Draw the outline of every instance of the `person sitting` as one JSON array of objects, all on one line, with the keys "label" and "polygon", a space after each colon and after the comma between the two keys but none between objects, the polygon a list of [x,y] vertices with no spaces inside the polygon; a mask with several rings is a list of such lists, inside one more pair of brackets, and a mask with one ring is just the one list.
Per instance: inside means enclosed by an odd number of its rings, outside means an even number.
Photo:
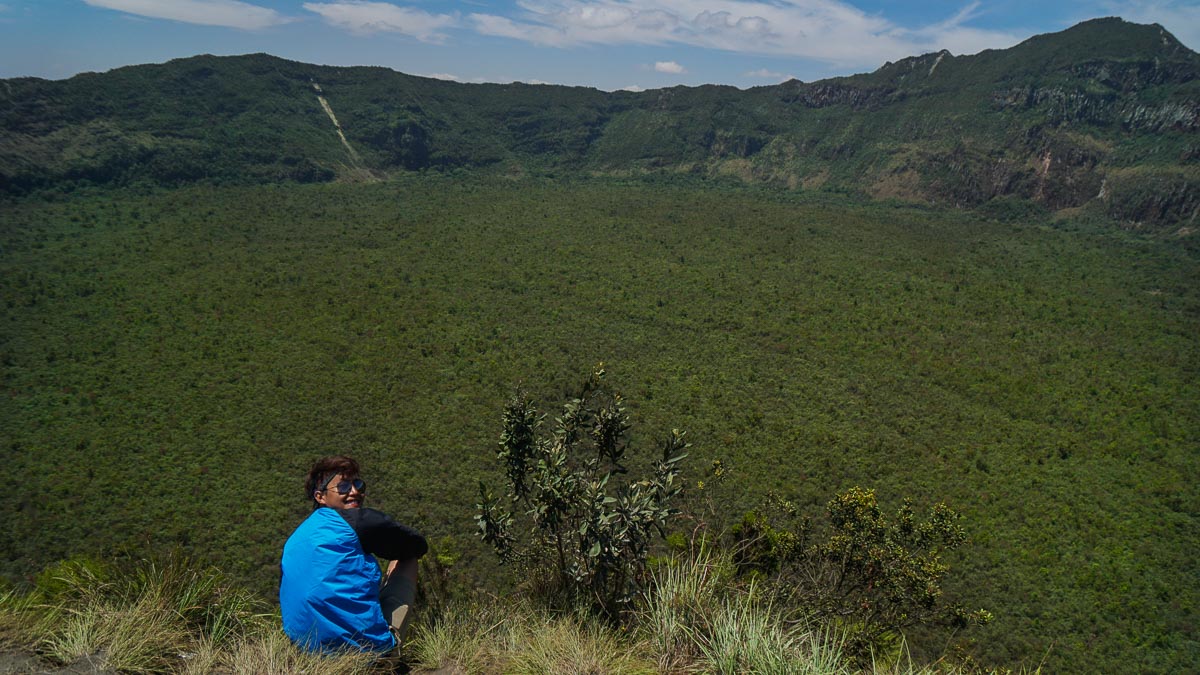
[{"label": "person sitting", "polygon": [[[331,652],[346,648],[390,652],[402,642],[416,588],[418,559],[429,550],[425,538],[414,529],[394,521],[383,512],[363,507],[366,489],[357,463],[347,456],[321,458],[311,469],[305,483],[306,498],[312,501],[313,513],[295,529],[285,544],[281,562],[280,605],[285,632],[295,644],[310,651]],[[385,576],[373,556],[390,561]]]}]

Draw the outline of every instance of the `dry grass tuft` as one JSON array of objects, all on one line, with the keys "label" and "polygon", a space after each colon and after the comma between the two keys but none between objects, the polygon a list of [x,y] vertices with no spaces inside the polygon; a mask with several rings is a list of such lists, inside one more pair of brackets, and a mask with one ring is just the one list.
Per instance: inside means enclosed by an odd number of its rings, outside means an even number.
[{"label": "dry grass tuft", "polygon": [[93,599],[79,606],[62,606],[52,608],[39,624],[37,631],[42,636],[36,643],[38,651],[54,661],[67,664],[85,660],[104,670],[144,673],[161,672],[169,669],[188,642],[187,632],[181,629],[177,616],[149,598],[138,598],[130,602],[123,597],[116,602],[105,602],[101,599]]},{"label": "dry grass tuft", "polygon": [[452,608],[415,631],[409,650],[413,667],[424,671],[447,673],[482,673],[609,674],[657,672],[652,660],[643,656],[644,646],[635,639],[630,639],[592,619],[555,615],[519,602],[505,608],[495,602]]},{"label": "dry grass tuft", "polygon": [[194,660],[201,655],[206,662],[214,662],[214,646],[263,626],[262,604],[247,592],[231,588],[215,570],[196,566],[181,556],[172,555],[160,560],[145,560],[118,568],[85,560],[70,560],[52,567],[39,577],[36,589],[24,597],[37,608],[38,620],[25,633],[26,640],[45,658],[64,665],[84,661],[99,669],[135,673],[186,671],[197,672]]},{"label": "dry grass tuft", "polygon": [[502,613],[490,606],[478,605],[452,605],[432,620],[416,624],[405,648],[414,666],[429,671],[476,673],[493,672],[497,665],[491,661],[495,656],[495,644],[500,635],[500,627],[503,623]]},{"label": "dry grass tuft", "polygon": [[29,644],[40,617],[40,612],[32,595],[19,593],[14,590],[10,589],[0,592],[0,648],[7,650],[18,649],[23,646]]},{"label": "dry grass tuft", "polygon": [[758,598],[753,584],[745,587],[732,583],[732,566],[728,560],[701,550],[695,557],[671,561],[657,568],[640,625],[661,672],[834,674],[846,672],[841,651],[841,640],[835,636],[786,623],[772,607]]},{"label": "dry grass tuft", "polygon": [[333,655],[317,654],[296,648],[280,630],[267,630],[238,640],[215,658],[217,672],[225,671],[231,673],[254,673],[258,675],[290,675],[296,673],[319,673],[323,675],[362,675],[373,672],[379,660],[378,655],[370,652],[349,651]]},{"label": "dry grass tuft", "polygon": [[517,623],[510,634],[509,658],[505,672],[522,673],[598,675],[628,673],[655,673],[653,662],[641,657],[642,645],[619,640],[616,633],[595,621],[570,617],[553,617],[537,614]]}]

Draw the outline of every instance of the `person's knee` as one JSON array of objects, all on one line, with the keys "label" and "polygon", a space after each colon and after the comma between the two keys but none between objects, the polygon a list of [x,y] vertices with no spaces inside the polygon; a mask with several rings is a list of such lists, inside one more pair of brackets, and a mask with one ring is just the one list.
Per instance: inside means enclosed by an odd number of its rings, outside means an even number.
[{"label": "person's knee", "polygon": [[402,560],[394,561],[389,569],[389,574],[400,574],[414,581],[415,582],[418,573],[419,565],[417,557]]},{"label": "person's knee", "polygon": [[385,616],[388,616],[390,611],[403,605],[411,605],[415,599],[416,591],[416,583],[415,574],[408,574],[405,567],[402,563],[396,567],[392,574],[390,574],[380,593],[380,600]]},{"label": "person's knee", "polygon": [[383,583],[386,584],[395,576],[403,576],[409,578],[415,582],[419,566],[417,559],[405,559],[401,560],[393,560],[389,561],[383,576]]}]

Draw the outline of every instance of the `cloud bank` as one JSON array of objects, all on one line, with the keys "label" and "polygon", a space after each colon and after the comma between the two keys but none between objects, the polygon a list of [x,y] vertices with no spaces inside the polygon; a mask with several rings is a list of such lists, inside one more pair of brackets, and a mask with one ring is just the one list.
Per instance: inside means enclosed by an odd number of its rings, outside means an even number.
[{"label": "cloud bank", "polygon": [[[943,49],[959,55],[1014,45],[1031,32],[975,28],[987,6],[976,0],[943,20],[917,26],[901,26],[879,13],[867,13],[842,0],[516,0],[510,9],[466,14],[429,12],[410,0],[395,2],[368,0],[309,0],[301,7],[331,26],[354,35],[401,34],[426,43],[446,43],[453,31],[467,31],[544,46],[567,48],[588,45],[679,45],[745,54],[818,60],[839,69],[873,68],[886,61]],[[151,18],[256,31],[299,19],[244,0],[83,0],[88,5]],[[1173,29],[1177,37],[1192,48],[1200,48],[1200,4],[1193,0],[1096,0],[1080,4],[1076,21],[1102,13],[1113,14],[1138,23],[1159,23]],[[775,77],[775,73],[746,73],[746,77]],[[11,10],[11,4],[3,2],[0,11]]]},{"label": "cloud bank", "polygon": [[[978,13],[978,1],[942,21],[914,28],[902,27],[878,14],[867,13],[841,0],[517,0],[511,12],[433,13],[409,1],[401,3],[367,0],[310,0],[301,6],[329,25],[358,36],[393,32],[427,43],[446,43],[452,30],[462,30],[539,45],[564,48],[586,45],[680,45],[738,53],[816,59],[842,68],[874,68],[883,62],[945,48],[957,54],[1010,46],[1021,40],[1018,34],[969,26]],[[251,30],[265,28],[295,20],[272,9],[239,0],[83,0],[88,4],[146,17]],[[1181,0],[1130,0],[1123,11],[1132,18],[1158,17],[1171,20],[1171,25],[1200,25],[1200,9]]]},{"label": "cloud bank", "polygon": [[742,53],[811,58],[848,66],[876,66],[885,61],[945,48],[959,54],[1011,46],[1021,40],[1017,34],[972,28],[966,25],[974,16],[978,2],[941,22],[915,29],[903,28],[877,15],[869,14],[837,0],[519,0],[516,17],[477,13],[466,16],[466,25],[480,33],[556,47],[598,44],[684,45]]},{"label": "cloud bank", "polygon": [[292,21],[293,20],[273,10],[237,0],[83,0],[89,5],[151,18],[164,19],[194,24],[235,28],[247,30],[258,30]]},{"label": "cloud bank", "polygon": [[304,3],[303,8],[319,15],[329,24],[358,35],[366,35],[382,32],[400,33],[424,42],[441,43],[448,37],[443,31],[459,24],[458,16],[447,14],[433,14],[420,9],[399,6],[387,2],[348,1],[326,3],[312,2]]}]

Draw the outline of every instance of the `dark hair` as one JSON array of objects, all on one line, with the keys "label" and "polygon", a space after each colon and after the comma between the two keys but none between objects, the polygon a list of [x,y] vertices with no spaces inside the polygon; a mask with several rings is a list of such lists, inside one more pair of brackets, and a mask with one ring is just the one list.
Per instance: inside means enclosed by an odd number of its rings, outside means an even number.
[{"label": "dark hair", "polygon": [[312,467],[305,482],[305,497],[316,505],[315,493],[327,480],[339,474],[345,479],[353,479],[360,476],[359,466],[354,459],[344,456],[333,456],[320,459]]}]

